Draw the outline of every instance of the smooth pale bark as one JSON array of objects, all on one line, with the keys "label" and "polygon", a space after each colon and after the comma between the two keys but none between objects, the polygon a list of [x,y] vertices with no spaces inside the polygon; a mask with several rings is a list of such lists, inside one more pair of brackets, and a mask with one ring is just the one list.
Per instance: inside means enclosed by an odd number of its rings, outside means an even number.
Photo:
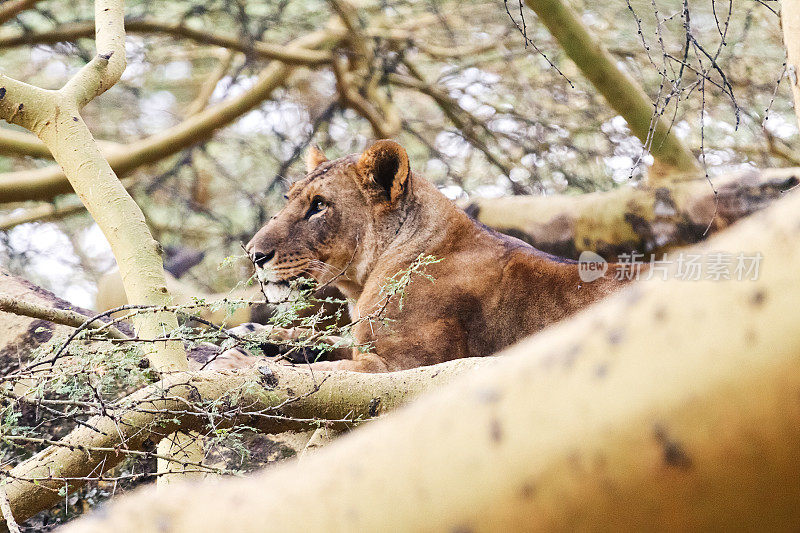
[{"label": "smooth pale bark", "polygon": [[531,8],[583,74],[604,97],[608,104],[625,119],[633,134],[637,136],[662,168],[651,174],[651,179],[674,173],[696,173],[699,167],[696,159],[677,137],[674,130],[659,116],[655,116],[655,106],[639,84],[628,74],[617,66],[617,62],[600,42],[592,37],[575,12],[562,0],[525,0],[526,5]]},{"label": "smooth pale bark", "polygon": [[123,497],[100,512],[65,526],[63,532],[155,532],[167,527],[173,532],[220,531],[377,531],[732,530],[790,530],[800,521],[800,402],[800,331],[795,314],[800,291],[800,195],[791,192],[784,200],[691,250],[696,253],[763,253],[758,281],[662,281],[659,277],[630,287],[569,320],[507,350],[494,365],[468,375],[296,463],[287,463],[249,478],[225,480],[213,485],[179,485],[157,496],[149,487]]},{"label": "smooth pale bark", "polygon": [[781,25],[783,29],[784,43],[787,54],[787,60],[786,65],[788,77],[793,96],[795,112],[800,124],[800,76],[800,3],[796,0],[783,0],[781,3]]}]

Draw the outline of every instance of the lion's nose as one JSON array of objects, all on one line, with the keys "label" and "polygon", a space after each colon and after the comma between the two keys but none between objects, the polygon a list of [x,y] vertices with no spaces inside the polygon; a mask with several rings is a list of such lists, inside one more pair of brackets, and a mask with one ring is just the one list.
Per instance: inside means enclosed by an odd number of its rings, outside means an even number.
[{"label": "lion's nose", "polygon": [[253,256],[253,261],[257,267],[261,268],[275,256],[275,250],[272,250],[266,253],[259,252],[255,252]]}]

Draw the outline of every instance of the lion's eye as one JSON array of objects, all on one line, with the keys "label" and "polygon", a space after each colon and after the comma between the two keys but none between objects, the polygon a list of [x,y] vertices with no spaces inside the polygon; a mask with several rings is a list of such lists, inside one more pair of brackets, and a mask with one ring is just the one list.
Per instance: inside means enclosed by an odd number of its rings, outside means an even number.
[{"label": "lion's eye", "polygon": [[314,197],[311,202],[310,207],[306,215],[306,218],[309,218],[315,214],[319,213],[323,211],[328,207],[328,203],[323,198],[319,197]]}]

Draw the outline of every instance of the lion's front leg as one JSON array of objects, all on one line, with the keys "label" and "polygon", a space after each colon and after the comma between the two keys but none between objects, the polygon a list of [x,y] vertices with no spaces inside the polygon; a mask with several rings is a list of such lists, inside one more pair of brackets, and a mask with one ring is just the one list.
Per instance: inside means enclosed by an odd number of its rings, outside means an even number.
[{"label": "lion's front leg", "polygon": [[[240,338],[257,345],[259,350],[267,357],[280,357],[292,363],[314,363],[322,357],[332,360],[350,359],[353,353],[351,348],[343,345],[341,337],[323,336],[311,341],[314,345],[304,345],[302,341],[310,339],[312,333],[302,328],[280,328],[254,323],[246,323],[227,330],[231,337],[235,339]],[[244,345],[225,349],[206,342],[190,352],[190,367],[194,370],[225,370],[248,367],[264,360],[264,357],[254,355]]]},{"label": "lion's front leg", "polygon": [[345,370],[359,372],[375,373],[388,372],[391,370],[382,358],[374,354],[364,354],[356,350],[351,354],[355,357],[351,359],[329,361],[321,361],[310,364],[312,370],[328,371]]}]

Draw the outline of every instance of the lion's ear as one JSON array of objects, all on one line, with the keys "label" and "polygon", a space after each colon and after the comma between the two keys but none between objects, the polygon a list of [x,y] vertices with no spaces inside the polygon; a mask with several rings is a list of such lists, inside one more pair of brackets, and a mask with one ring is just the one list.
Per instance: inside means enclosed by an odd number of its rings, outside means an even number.
[{"label": "lion's ear", "polygon": [[410,176],[409,160],[406,150],[397,142],[389,140],[379,140],[364,152],[357,163],[358,169],[365,179],[369,180],[380,188],[391,202],[395,201],[403,191]]},{"label": "lion's ear", "polygon": [[329,160],[327,158],[324,154],[316,145],[312,145],[308,151],[306,157],[306,171],[311,172],[317,168],[321,164]]}]

